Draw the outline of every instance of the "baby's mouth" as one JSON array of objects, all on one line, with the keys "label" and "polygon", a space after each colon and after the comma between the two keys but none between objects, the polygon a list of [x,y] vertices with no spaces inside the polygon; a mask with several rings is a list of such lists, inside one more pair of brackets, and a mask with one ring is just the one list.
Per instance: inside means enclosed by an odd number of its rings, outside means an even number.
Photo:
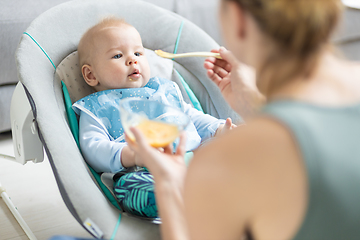
[{"label": "baby's mouth", "polygon": [[132,73],[128,75],[129,78],[133,80],[138,80],[136,79],[140,78],[141,74],[140,76],[140,71],[137,69],[135,69]]}]

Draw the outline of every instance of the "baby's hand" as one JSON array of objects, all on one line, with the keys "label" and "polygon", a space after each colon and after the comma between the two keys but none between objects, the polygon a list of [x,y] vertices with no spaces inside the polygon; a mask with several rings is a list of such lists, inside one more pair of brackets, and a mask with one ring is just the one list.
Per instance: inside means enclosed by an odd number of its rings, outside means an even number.
[{"label": "baby's hand", "polygon": [[218,128],[214,136],[215,137],[223,134],[227,132],[232,129],[237,127],[234,123],[233,125],[231,118],[227,118],[225,124],[221,124]]}]

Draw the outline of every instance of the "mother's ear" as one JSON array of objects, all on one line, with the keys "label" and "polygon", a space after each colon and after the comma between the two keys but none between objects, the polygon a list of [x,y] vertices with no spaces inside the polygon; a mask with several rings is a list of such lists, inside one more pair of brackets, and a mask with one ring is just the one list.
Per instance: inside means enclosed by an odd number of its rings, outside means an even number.
[{"label": "mother's ear", "polygon": [[231,20],[233,21],[234,25],[234,30],[237,36],[241,38],[245,37],[247,33],[247,24],[246,13],[242,7],[237,3],[234,1],[227,1],[228,7],[228,13]]},{"label": "mother's ear", "polygon": [[99,83],[94,74],[93,75],[92,67],[90,65],[86,64],[82,66],[81,70],[83,77],[87,84],[93,87],[98,85]]}]

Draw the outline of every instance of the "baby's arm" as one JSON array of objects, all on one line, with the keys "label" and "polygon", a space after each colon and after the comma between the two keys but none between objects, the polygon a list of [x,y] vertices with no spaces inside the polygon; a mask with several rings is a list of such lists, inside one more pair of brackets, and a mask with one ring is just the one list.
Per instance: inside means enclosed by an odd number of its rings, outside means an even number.
[{"label": "baby's arm", "polygon": [[192,122],[195,126],[198,133],[203,141],[204,141],[214,136],[217,130],[220,125],[225,124],[225,120],[221,119],[218,119],[208,114],[204,114],[203,112],[199,111],[191,106],[191,105],[184,102],[183,101],[183,105],[184,111],[190,118]]},{"label": "baby's arm", "polygon": [[[184,103],[183,103],[185,114],[189,115],[202,139],[203,140],[205,140],[211,137],[219,136],[220,133],[220,135],[238,126],[234,125],[236,124],[233,124],[231,118],[227,118],[226,121],[221,119],[218,119],[207,114],[205,114],[193,108],[190,104]],[[207,132],[208,136],[205,136]]]},{"label": "baby's arm", "polygon": [[135,156],[135,154],[133,150],[132,151],[128,145],[127,145],[123,147],[121,154],[121,160],[122,166],[128,168],[128,167],[132,167],[136,165]]},{"label": "baby's arm", "polygon": [[126,144],[128,143],[111,141],[105,130],[90,116],[81,112],[81,115],[79,125],[79,137],[81,149],[84,156],[87,162],[98,172],[112,172],[114,173],[120,171],[123,167],[127,167],[131,166],[128,163],[122,164],[121,161],[125,155],[130,154],[127,150],[130,150]]}]

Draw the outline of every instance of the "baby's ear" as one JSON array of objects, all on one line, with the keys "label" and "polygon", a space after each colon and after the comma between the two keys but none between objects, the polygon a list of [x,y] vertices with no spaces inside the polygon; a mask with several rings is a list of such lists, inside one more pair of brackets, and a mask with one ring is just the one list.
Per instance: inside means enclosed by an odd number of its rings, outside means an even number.
[{"label": "baby's ear", "polygon": [[85,65],[81,66],[83,67],[81,68],[83,77],[87,84],[93,87],[98,85],[99,82],[98,81],[92,71],[92,69],[90,65],[85,64]]}]

